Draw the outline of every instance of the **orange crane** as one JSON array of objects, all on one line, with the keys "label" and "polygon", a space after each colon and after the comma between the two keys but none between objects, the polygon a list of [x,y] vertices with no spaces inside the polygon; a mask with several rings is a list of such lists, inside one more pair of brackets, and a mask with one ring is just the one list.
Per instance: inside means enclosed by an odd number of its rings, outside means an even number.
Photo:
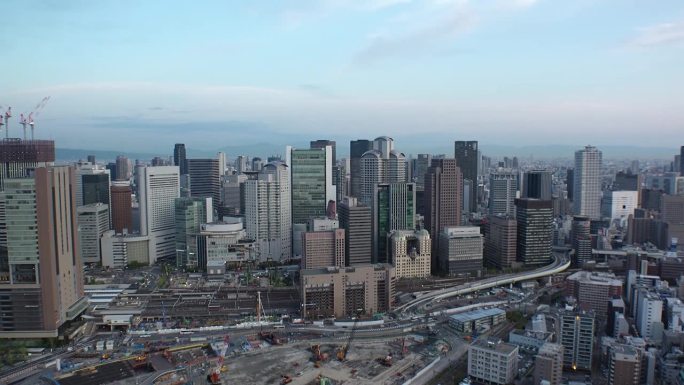
[{"label": "orange crane", "polygon": [[360,315],[361,315],[364,309],[357,309],[357,316],[354,321],[349,337],[345,345],[338,350],[337,355],[337,359],[340,361],[345,361],[356,331],[357,325],[360,319]]}]

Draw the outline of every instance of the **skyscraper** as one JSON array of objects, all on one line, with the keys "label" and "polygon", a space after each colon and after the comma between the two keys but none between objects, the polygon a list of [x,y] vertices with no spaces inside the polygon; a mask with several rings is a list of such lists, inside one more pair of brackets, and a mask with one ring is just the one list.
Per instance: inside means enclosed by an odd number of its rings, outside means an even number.
[{"label": "skyscraper", "polygon": [[142,235],[149,235],[149,256],[151,264],[160,259],[175,259],[175,215],[174,200],[180,196],[179,167],[175,166],[165,166],[153,167],[137,166],[136,172],[138,191],[138,198],[140,210],[140,227]]},{"label": "skyscraper", "polygon": [[581,268],[587,262],[592,259],[592,250],[590,224],[591,222],[589,217],[575,215],[572,220],[571,237],[572,247],[574,251],[573,262],[573,266]]},{"label": "skyscraper", "polygon": [[387,235],[394,230],[413,230],[417,227],[415,222],[416,214],[416,205],[415,184],[402,182],[400,183],[383,183],[377,184],[372,204],[373,214],[373,263],[389,263],[388,256]]},{"label": "skyscraper", "polygon": [[190,196],[198,198],[212,198],[212,202],[215,207],[221,207],[221,183],[220,162],[218,158],[208,159],[186,159],[187,170],[190,180]]},{"label": "skyscraper", "polygon": [[213,206],[207,200],[207,198],[180,197],[175,199],[174,203],[175,211],[174,215],[175,219],[175,261],[177,267],[182,267],[199,268],[198,261],[198,254],[196,238],[199,234],[201,225],[210,222],[212,218],[211,213],[207,213],[207,209]]},{"label": "skyscraper", "polygon": [[550,171],[542,170],[532,170],[525,173],[523,177],[522,194],[522,198],[534,198],[544,200],[552,200],[552,176]]},{"label": "skyscraper", "polygon": [[501,269],[510,268],[516,262],[517,256],[516,252],[517,242],[517,223],[515,219],[511,217],[501,216],[488,216],[485,233],[484,259],[488,265]]},{"label": "skyscraper", "polygon": [[437,269],[437,256],[442,251],[439,251],[440,235],[445,228],[451,226],[461,226],[461,216],[463,185],[463,177],[455,159],[442,158],[433,160],[425,175],[425,225],[431,235],[432,241],[433,271]]},{"label": "skyscraper", "polygon": [[514,215],[514,202],[516,197],[518,177],[518,173],[511,170],[506,170],[500,169],[490,174],[489,190],[489,215],[505,215],[510,216]]},{"label": "skyscraper", "polygon": [[518,261],[522,262],[526,265],[541,265],[549,263],[551,259],[553,232],[553,211],[552,202],[549,201],[527,198],[516,199],[517,243],[516,251]]},{"label": "skyscraper", "polygon": [[462,275],[467,275],[480,277],[483,266],[483,240],[479,228],[475,226],[456,226],[452,227],[445,227],[441,234],[439,234],[440,240],[438,260],[439,260],[440,271],[452,276]]},{"label": "skyscraper", "polygon": [[174,147],[173,159],[174,161],[174,166],[178,166],[180,171],[180,175],[185,175],[188,173],[187,169],[186,160],[186,152],[185,145],[181,143],[177,143]]},{"label": "skyscraper", "polygon": [[76,205],[79,206],[97,203],[102,203],[107,205],[111,205],[110,198],[110,187],[111,179],[109,174],[109,170],[100,165],[86,163],[84,164],[77,164],[76,169]]},{"label": "skyscraper", "polygon": [[681,146],[680,149],[680,170],[680,174],[681,172],[683,176],[684,174],[684,146]]},{"label": "skyscraper", "polygon": [[601,213],[601,176],[602,154],[597,148],[591,146],[587,146],[582,150],[575,152],[575,163],[573,197],[573,212],[577,215],[587,216],[591,219],[600,219]]},{"label": "skyscraper", "polygon": [[286,164],[280,161],[275,161],[265,165],[257,175],[250,175],[250,179],[244,182],[244,190],[246,231],[249,238],[255,240],[256,258],[260,261],[272,260],[277,261],[284,261],[292,258],[292,234],[291,195],[290,181]]},{"label": "skyscraper", "polygon": [[360,198],[363,203],[368,205],[372,205],[376,185],[380,183],[393,183],[406,181],[406,163],[404,154],[394,150],[394,142],[392,138],[384,136],[376,138],[373,142],[373,150],[368,151],[361,157],[361,194]]},{"label": "skyscraper", "polygon": [[574,188],[575,170],[572,168],[568,168],[566,171],[566,188],[567,196],[568,200],[572,202],[574,199]]},{"label": "skyscraper", "polygon": [[471,212],[477,211],[477,194],[476,187],[478,184],[478,167],[479,161],[478,141],[455,141],[455,156],[456,164],[460,169],[464,179],[471,180],[470,201],[469,207]]},{"label": "skyscraper", "polygon": [[53,338],[63,334],[62,326],[68,321],[75,319],[88,307],[83,288],[82,262],[79,248],[75,200],[75,176],[72,167],[38,167],[32,177],[4,180],[4,192],[0,193],[0,199],[6,203],[7,239],[7,260],[0,263],[8,267],[6,283],[1,286],[3,299],[0,303],[0,338]]},{"label": "skyscraper", "polygon": [[110,211],[112,222],[112,226],[116,234],[122,234],[125,228],[127,232],[131,232],[133,228],[132,213],[132,190],[130,184],[127,182],[114,182],[111,187],[111,199],[112,205]]},{"label": "skyscraper", "polygon": [[336,192],[332,182],[332,149],[329,145],[324,149],[295,149],[289,146],[286,149],[286,164],[290,176],[292,224],[306,224],[310,218],[325,217],[327,205],[330,200],[335,201],[336,197]]},{"label": "skyscraper", "polygon": [[118,155],[116,159],[116,176],[117,176],[116,180],[126,181],[130,179],[132,175],[131,164],[128,158],[122,155]]},{"label": "skyscraper", "polygon": [[331,140],[317,140],[313,141],[310,141],[310,149],[325,149],[326,146],[330,146],[332,150],[332,182],[335,187],[336,185],[336,201],[341,201],[342,197],[343,190],[341,187],[342,183],[341,179],[343,176],[341,173],[341,169],[337,163],[336,150],[336,142]]},{"label": "skyscraper", "polygon": [[354,197],[344,197],[338,208],[339,227],[345,229],[346,266],[350,266],[371,263],[372,253],[372,215],[370,207],[362,204]]},{"label": "skyscraper", "polygon": [[351,195],[357,198],[361,198],[362,186],[361,158],[365,153],[373,148],[373,144],[370,140],[360,139],[350,142],[350,191]]}]

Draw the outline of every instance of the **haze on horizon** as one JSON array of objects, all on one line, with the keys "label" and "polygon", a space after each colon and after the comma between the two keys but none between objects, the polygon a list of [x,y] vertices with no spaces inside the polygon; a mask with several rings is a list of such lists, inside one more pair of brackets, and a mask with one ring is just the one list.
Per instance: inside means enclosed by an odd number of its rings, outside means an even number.
[{"label": "haze on horizon", "polygon": [[684,5],[681,1],[629,2],[614,0],[578,0],[567,2],[548,0],[355,0],[223,2],[103,1],[12,0],[3,2],[0,42],[4,52],[0,61],[0,105],[13,107],[14,116],[10,121],[11,136],[20,136],[19,113],[28,112],[46,95],[52,98],[37,120],[36,137],[54,137],[59,147],[138,151],[169,151],[174,142],[184,142],[191,148],[213,149],[240,144],[293,142],[324,137],[372,138],[381,135],[438,144],[456,139],[475,139],[484,143],[514,145],[565,144],[603,144],[670,147],[681,144],[684,122]]}]

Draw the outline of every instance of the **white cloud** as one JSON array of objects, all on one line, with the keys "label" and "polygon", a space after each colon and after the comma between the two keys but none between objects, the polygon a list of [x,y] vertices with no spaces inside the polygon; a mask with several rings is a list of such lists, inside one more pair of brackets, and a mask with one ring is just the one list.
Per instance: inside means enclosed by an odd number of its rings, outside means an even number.
[{"label": "white cloud", "polygon": [[628,41],[628,46],[645,48],[666,45],[679,44],[684,43],[684,21],[679,21],[677,22],[663,23],[639,29],[638,33],[635,37]]}]

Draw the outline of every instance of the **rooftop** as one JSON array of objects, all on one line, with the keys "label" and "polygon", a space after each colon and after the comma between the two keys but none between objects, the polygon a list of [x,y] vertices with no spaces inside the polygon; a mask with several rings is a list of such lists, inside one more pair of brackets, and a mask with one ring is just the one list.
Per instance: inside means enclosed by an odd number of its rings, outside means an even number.
[{"label": "rooftop", "polygon": [[497,308],[490,309],[480,309],[454,315],[450,316],[451,320],[458,322],[468,322],[480,319],[485,317],[489,317],[497,315],[505,314],[504,310]]},{"label": "rooftop", "polygon": [[518,346],[506,343],[499,339],[489,338],[479,338],[472,343],[471,346],[490,350],[505,354],[510,354],[518,350]]},{"label": "rooftop", "polygon": [[581,283],[589,283],[597,285],[616,286],[622,286],[622,281],[616,278],[614,274],[610,273],[601,273],[585,271],[579,271],[567,277],[567,280],[574,281],[578,281]]}]

